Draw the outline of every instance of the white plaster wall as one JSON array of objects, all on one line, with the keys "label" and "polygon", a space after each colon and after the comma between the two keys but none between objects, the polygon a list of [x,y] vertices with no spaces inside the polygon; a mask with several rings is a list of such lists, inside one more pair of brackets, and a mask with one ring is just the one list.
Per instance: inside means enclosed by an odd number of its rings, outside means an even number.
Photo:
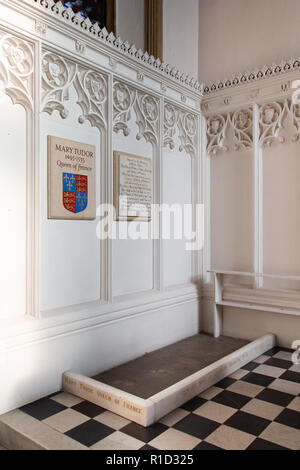
[{"label": "white plaster wall", "polygon": [[198,77],[198,39],[199,17],[199,0],[164,0],[163,5],[163,59],[171,65],[176,67],[194,77]]},{"label": "white plaster wall", "polygon": [[[153,289],[153,282],[154,278],[153,269],[153,242],[151,239],[151,228],[152,222],[119,222],[113,223],[117,234],[125,234],[136,233],[137,239],[117,239],[112,241],[112,271],[113,279],[112,284],[113,296],[119,296]],[[126,138],[121,131],[117,134],[113,132],[113,147],[115,151],[120,151],[149,158],[153,160],[153,148],[151,144],[143,139],[137,141],[136,136],[140,131],[136,123],[137,116],[133,110],[129,123],[130,133]]]},{"label": "white plaster wall", "polygon": [[0,295],[1,301],[0,318],[12,316],[24,315],[26,311],[26,111],[19,105],[14,105],[8,96],[0,97],[0,114],[6,118],[1,120],[0,133],[1,148],[0,152],[1,168],[0,201],[1,220],[0,225],[1,234],[0,239]]},{"label": "white plaster wall", "polygon": [[[263,150],[264,179],[264,271],[271,273],[278,273],[299,276],[300,252],[299,241],[300,225],[299,204],[300,196],[299,177],[300,179],[299,143],[285,143],[284,146],[278,144]],[[285,286],[283,282],[265,279],[265,285]],[[294,288],[299,290],[299,283],[295,283]]]},{"label": "white plaster wall", "polygon": [[[250,69],[254,69],[265,64],[269,65],[291,56],[300,57],[300,32],[299,28],[300,8],[300,0],[200,0],[199,17],[199,78],[203,81],[217,80]],[[190,1],[184,2],[176,1],[184,5]],[[170,4],[174,0],[169,0]]]},{"label": "white plaster wall", "polygon": [[[191,157],[184,152],[181,153],[165,149],[163,156],[163,178],[164,182],[163,186],[164,190],[163,199],[163,203],[175,208],[182,209],[185,204],[191,204],[192,200],[192,186]],[[164,240],[163,243],[164,248],[163,253],[163,268],[164,286],[166,287],[189,283],[192,279],[192,252],[186,249],[187,239],[176,240],[176,228],[174,225],[174,218],[171,214],[171,240]],[[187,236],[191,231],[191,227],[186,220],[185,230],[187,230]],[[167,213],[162,223],[167,225]],[[184,222],[184,215],[182,210],[182,217]]]},{"label": "white plaster wall", "polygon": [[244,151],[221,152],[211,157],[211,265],[213,269],[222,269],[238,271],[253,271],[254,247],[254,224],[253,219],[254,215],[253,204],[254,199],[253,194],[253,155],[251,150],[242,150]]},{"label": "white plaster wall", "polygon": [[123,40],[127,40],[130,42],[135,44],[138,49],[140,48],[144,50],[145,43],[145,39],[144,0],[116,0],[116,29],[117,35],[121,36]]}]

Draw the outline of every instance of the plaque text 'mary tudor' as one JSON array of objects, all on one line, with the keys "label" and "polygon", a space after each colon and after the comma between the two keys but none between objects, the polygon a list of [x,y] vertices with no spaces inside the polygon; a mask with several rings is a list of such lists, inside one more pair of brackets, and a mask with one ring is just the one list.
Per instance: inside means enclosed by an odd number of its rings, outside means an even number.
[{"label": "plaque text 'mary tudor'", "polygon": [[95,172],[96,150],[95,146],[51,136],[48,137],[48,219],[57,219],[93,220],[96,216],[95,183]]}]

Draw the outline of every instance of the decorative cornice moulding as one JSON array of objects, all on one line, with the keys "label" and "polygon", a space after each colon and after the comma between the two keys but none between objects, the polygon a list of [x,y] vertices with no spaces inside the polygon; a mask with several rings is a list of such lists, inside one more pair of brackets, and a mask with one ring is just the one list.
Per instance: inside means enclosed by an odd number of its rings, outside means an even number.
[{"label": "decorative cornice moulding", "polygon": [[300,70],[300,59],[291,58],[288,60],[283,60],[278,64],[274,64],[270,66],[266,65],[260,68],[233,76],[230,78],[225,78],[222,80],[208,83],[203,85],[203,92],[204,96],[214,93],[218,91],[224,90],[235,87],[241,85],[248,84],[268,78],[277,76],[293,71]]},{"label": "decorative cornice moulding", "polygon": [[[22,0],[23,5],[35,8],[64,24],[68,24],[77,31],[79,30],[89,36],[91,40],[99,41],[103,44],[127,57],[132,59],[138,63],[144,65],[157,72],[163,76],[183,86],[196,93],[201,97],[202,96],[203,86],[198,80],[170,65],[139,49],[135,45],[123,40],[120,36],[116,37],[113,33],[108,33],[105,27],[101,29],[97,23],[93,24],[88,18],[84,20],[79,13],[75,14],[71,8],[65,8],[61,1],[55,3],[54,0]],[[15,0],[10,0],[11,4],[20,3]]]}]

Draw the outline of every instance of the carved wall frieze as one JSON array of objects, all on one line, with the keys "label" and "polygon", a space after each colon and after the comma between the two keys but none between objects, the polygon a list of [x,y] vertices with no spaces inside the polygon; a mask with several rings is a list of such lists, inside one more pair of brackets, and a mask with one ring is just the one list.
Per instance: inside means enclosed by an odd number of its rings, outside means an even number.
[{"label": "carved wall frieze", "polygon": [[33,108],[33,77],[34,63],[33,46],[29,43],[13,35],[0,32],[0,92],[6,92],[11,98],[14,103],[22,104],[23,106]]},{"label": "carved wall frieze", "polygon": [[251,108],[237,110],[224,114],[218,114],[211,117],[207,118],[207,150],[208,154],[213,155],[220,151],[239,150],[253,147],[253,114]]},{"label": "carved wall frieze", "polygon": [[42,57],[42,111],[51,115],[54,111],[58,111],[62,119],[66,119],[69,113],[67,103],[69,101],[70,89],[73,85],[77,95],[77,104],[82,108],[82,114],[78,119],[79,123],[84,123],[87,119],[93,126],[106,129],[107,81],[106,77],[100,73],[79,65],[56,54],[46,51]]},{"label": "carved wall frieze", "polygon": [[115,81],[113,89],[113,115],[114,123],[113,130],[117,133],[121,130],[126,137],[130,134],[129,123],[132,115],[132,111],[134,111],[136,115],[136,122],[139,128],[139,131],[136,136],[137,140],[140,140],[143,136],[146,141],[156,145],[158,141],[159,121],[159,101],[151,95],[136,89],[120,81]]},{"label": "carved wall frieze", "polygon": [[297,142],[300,137],[300,104],[293,104],[292,100],[286,98],[285,100],[268,103],[259,107],[259,119],[260,135],[259,142],[261,146],[269,146],[276,142],[280,143],[293,142]]},{"label": "carved wall frieze", "polygon": [[198,117],[190,112],[180,109],[169,103],[165,103],[164,110],[164,146],[168,147],[172,150],[176,148],[175,138],[177,131],[181,144],[178,148],[181,153],[184,149],[189,155],[196,156],[198,127]]}]

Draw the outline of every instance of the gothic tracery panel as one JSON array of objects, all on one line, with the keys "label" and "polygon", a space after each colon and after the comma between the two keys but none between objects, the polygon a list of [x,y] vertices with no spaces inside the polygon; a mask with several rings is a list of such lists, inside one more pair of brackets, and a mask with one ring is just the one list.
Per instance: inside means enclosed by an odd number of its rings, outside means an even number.
[{"label": "gothic tracery panel", "polygon": [[159,100],[151,95],[139,90],[120,81],[115,81],[113,89],[113,118],[114,122],[113,129],[117,134],[121,130],[126,137],[130,134],[129,122],[132,116],[132,111],[134,111],[136,115],[136,120],[139,130],[136,136],[137,140],[140,140],[143,136],[147,142],[151,142],[154,146],[158,143],[159,123]]},{"label": "gothic tracery panel", "polygon": [[214,115],[208,118],[207,119],[207,148],[208,154],[213,155],[221,151],[227,151],[231,150],[236,151],[247,148],[251,148],[253,145],[253,113],[251,108],[246,108],[227,113]]},{"label": "gothic tracery panel", "polygon": [[164,146],[169,147],[172,151],[176,146],[176,141],[175,137],[177,132],[180,140],[179,151],[181,152],[184,150],[192,156],[196,155],[198,129],[198,117],[192,113],[179,108],[172,104],[166,102],[164,108]]},{"label": "gothic tracery panel", "polygon": [[10,96],[14,103],[18,103],[22,104],[26,107],[33,108],[33,73],[34,67],[33,46],[26,41],[10,34],[5,34],[4,32],[0,32],[0,91],[6,92]]},{"label": "gothic tracery panel", "polygon": [[291,99],[286,99],[282,101],[276,101],[262,105],[259,110],[259,119],[260,137],[259,141],[261,146],[269,146],[275,143],[296,142],[299,140],[300,134],[300,104],[294,104]]},{"label": "gothic tracery panel", "polygon": [[87,120],[95,127],[106,129],[107,121],[107,79],[103,74],[84,67],[51,52],[46,51],[43,55],[42,60],[42,110],[51,115],[55,110],[58,111],[62,119],[68,118],[68,110],[67,103],[70,98],[70,89],[73,84],[77,94],[77,102],[81,108],[82,113],[78,118],[78,122],[82,124]]}]

